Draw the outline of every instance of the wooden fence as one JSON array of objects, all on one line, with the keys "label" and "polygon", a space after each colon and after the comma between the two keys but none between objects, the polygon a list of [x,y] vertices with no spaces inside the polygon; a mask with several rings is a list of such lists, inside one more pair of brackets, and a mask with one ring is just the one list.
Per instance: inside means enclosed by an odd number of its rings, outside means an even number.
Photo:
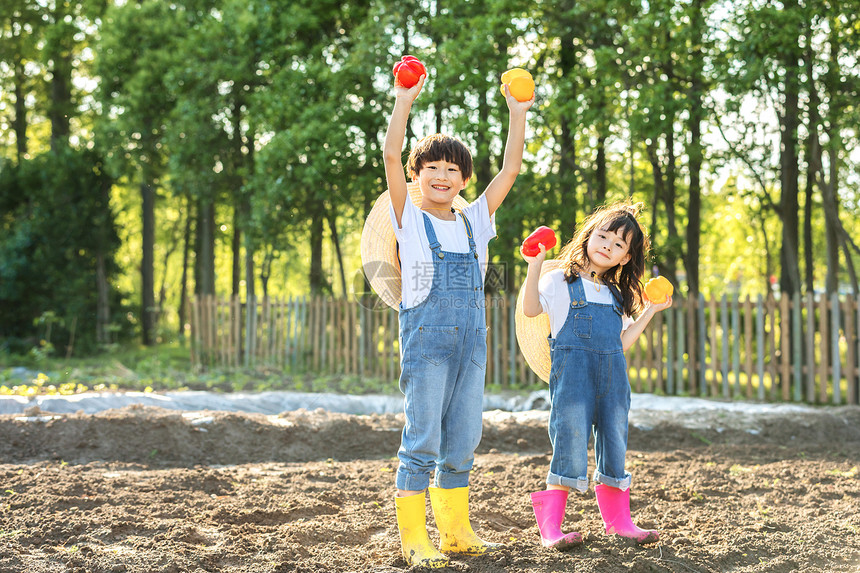
[{"label": "wooden fence", "polygon": [[[815,404],[857,404],[860,309],[855,298],[823,297],[714,298],[676,299],[672,308],[657,315],[627,355],[631,386],[634,391],[731,399],[796,402]],[[387,307],[372,308],[370,302],[322,297],[295,297],[284,300],[251,300],[249,304],[209,297],[194,300],[192,310],[192,361],[196,368],[276,368],[288,373],[312,372],[396,380],[399,375],[398,312]],[[519,351],[515,333],[515,297],[487,297],[488,348],[487,383],[510,389],[539,383]]]}]

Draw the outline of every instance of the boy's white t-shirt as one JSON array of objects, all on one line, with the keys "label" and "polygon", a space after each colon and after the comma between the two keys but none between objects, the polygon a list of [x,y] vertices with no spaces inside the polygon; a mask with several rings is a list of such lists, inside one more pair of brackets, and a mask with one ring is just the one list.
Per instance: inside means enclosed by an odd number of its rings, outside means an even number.
[{"label": "boy's white t-shirt", "polygon": [[[552,338],[556,338],[559,332],[567,319],[571,303],[567,282],[564,276],[564,269],[555,269],[544,274],[541,278],[538,285],[540,302],[544,312],[548,313]],[[605,304],[614,304],[614,298],[607,286],[601,285],[598,291],[593,282],[581,277],[586,300],[590,303]],[[626,315],[622,315],[622,331],[627,329],[633,322],[632,318]]]},{"label": "boy's white t-shirt", "polygon": [[[402,307],[406,309],[418,305],[428,297],[433,279],[433,266],[432,255],[424,224],[422,211],[407,197],[401,219],[401,226],[398,227],[393,205],[389,208],[391,221],[399,247],[402,281]],[[469,251],[468,238],[462,216],[466,214],[471,224],[483,280],[486,274],[488,255],[488,242],[496,236],[494,215],[490,216],[486,196],[483,194],[458,213],[455,221],[443,221],[428,213],[428,217],[443,251],[465,253]]]}]

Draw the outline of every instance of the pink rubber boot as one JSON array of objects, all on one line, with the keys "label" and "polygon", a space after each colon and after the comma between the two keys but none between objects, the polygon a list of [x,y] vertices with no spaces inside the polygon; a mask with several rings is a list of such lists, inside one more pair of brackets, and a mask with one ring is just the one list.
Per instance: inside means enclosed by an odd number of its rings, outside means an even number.
[{"label": "pink rubber boot", "polygon": [[551,547],[562,551],[570,549],[582,543],[582,536],[576,532],[565,534],[561,531],[561,524],[564,518],[568,492],[563,490],[545,490],[530,494],[535,515],[540,533],[542,545],[546,547]]},{"label": "pink rubber boot", "polygon": [[634,539],[639,543],[648,543],[657,541],[659,537],[659,532],[655,530],[642,530],[632,523],[629,505],[630,494],[629,490],[623,490],[598,483],[595,487],[595,492],[599,509],[604,522],[607,534],[616,534],[626,538]]}]

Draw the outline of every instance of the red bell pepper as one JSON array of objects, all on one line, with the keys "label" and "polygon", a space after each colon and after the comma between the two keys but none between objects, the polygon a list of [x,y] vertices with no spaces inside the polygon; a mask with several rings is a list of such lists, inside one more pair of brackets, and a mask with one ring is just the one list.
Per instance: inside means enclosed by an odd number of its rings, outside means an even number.
[{"label": "red bell pepper", "polygon": [[556,236],[553,230],[545,226],[540,226],[524,240],[522,247],[523,254],[527,256],[536,256],[540,251],[539,244],[542,243],[547,251],[552,248],[557,244]]},{"label": "red bell pepper", "polygon": [[406,88],[410,88],[417,84],[421,75],[426,75],[426,69],[423,63],[413,56],[409,55],[405,55],[393,66],[393,73],[400,85]]}]

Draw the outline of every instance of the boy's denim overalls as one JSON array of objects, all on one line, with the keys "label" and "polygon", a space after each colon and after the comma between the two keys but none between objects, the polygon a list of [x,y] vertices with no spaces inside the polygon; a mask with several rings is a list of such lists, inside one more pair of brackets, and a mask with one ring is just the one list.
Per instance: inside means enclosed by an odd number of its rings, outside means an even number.
[{"label": "boy's denim overalls", "polygon": [[551,371],[549,385],[551,404],[549,431],[553,452],[547,483],[572,487],[584,493],[588,487],[588,444],[592,431],[595,438],[596,469],[593,478],[597,482],[623,489],[630,488],[631,475],[624,470],[628,433],[628,418],[631,396],[621,338],[622,322],[622,309],[615,295],[611,305],[586,302],[584,281],[577,277],[568,287],[571,303],[566,320],[555,339],[549,338],[551,351]]},{"label": "boy's denim overalls", "polygon": [[469,242],[469,253],[443,252],[427,214],[422,213],[433,261],[432,285],[427,299],[413,307],[399,310],[401,359],[400,389],[405,395],[406,422],[398,455],[400,462],[396,478],[396,488],[404,490],[422,490],[428,487],[431,474],[435,467],[435,486],[447,489],[467,486],[476,448],[481,440],[483,393],[487,355],[487,336],[483,282],[471,225],[463,215]]}]

